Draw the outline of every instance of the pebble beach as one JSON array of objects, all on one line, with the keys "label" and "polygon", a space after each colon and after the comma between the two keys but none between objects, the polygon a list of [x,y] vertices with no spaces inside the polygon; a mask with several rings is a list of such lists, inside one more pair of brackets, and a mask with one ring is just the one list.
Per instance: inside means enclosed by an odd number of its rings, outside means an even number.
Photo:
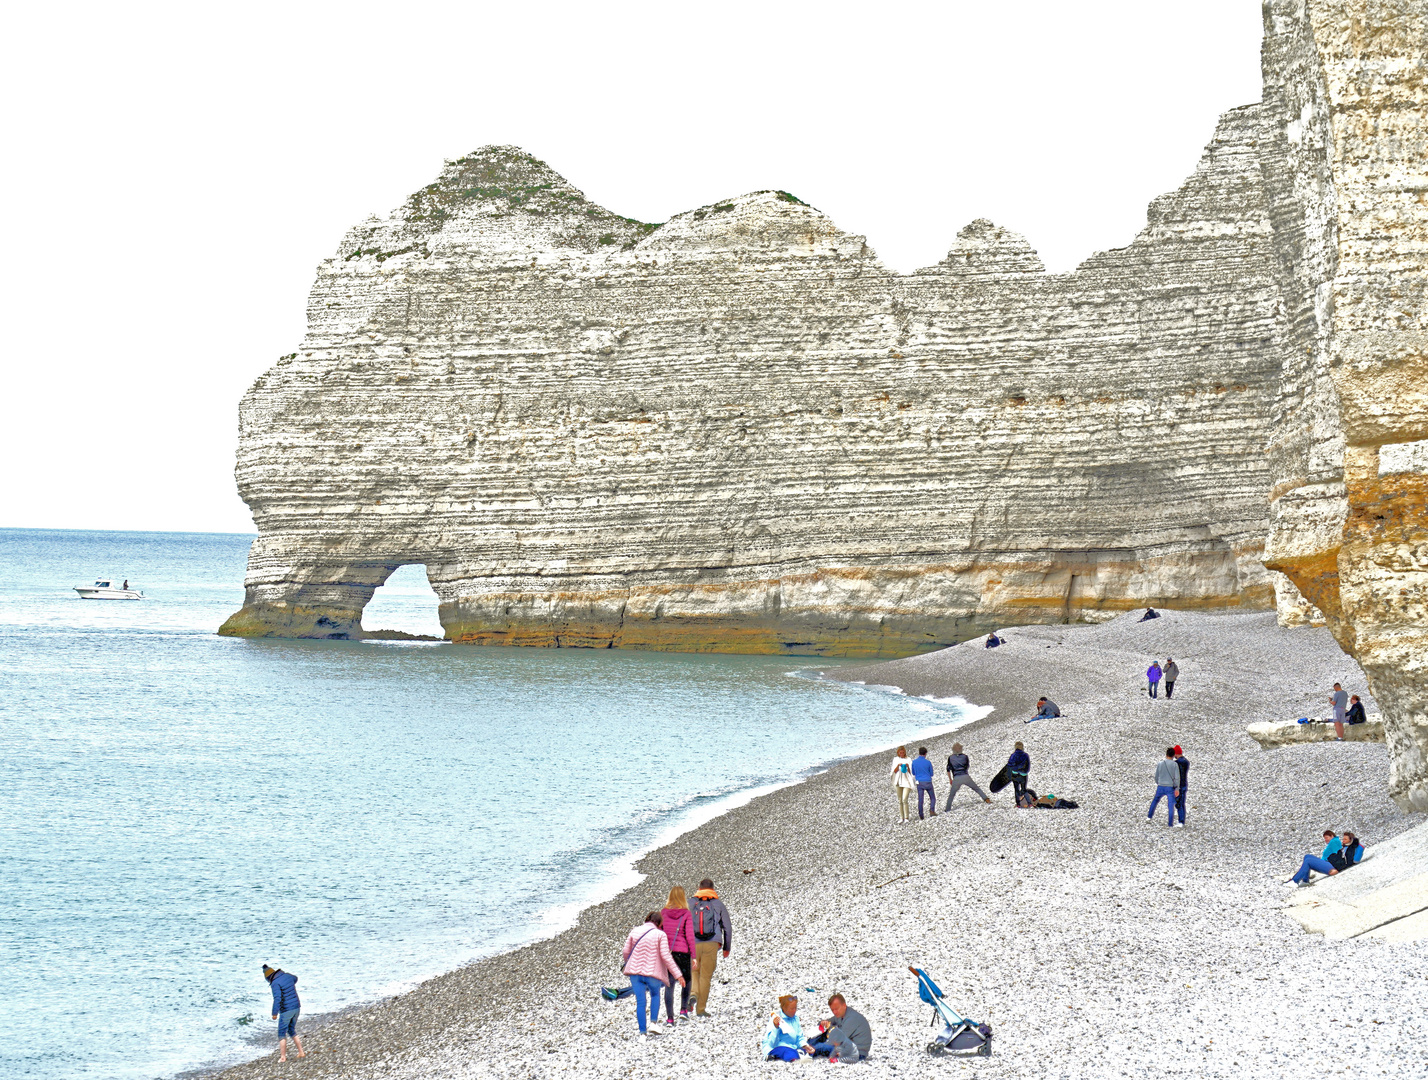
[{"label": "pebble beach", "polygon": [[[1373,706],[1361,671],[1323,629],[1280,629],[1272,613],[1166,613],[1142,624],[1137,611],[1098,625],[1010,627],[995,651],[976,640],[925,656],[829,672],[892,693],[963,699],[994,711],[928,744],[943,800],[946,756],[961,741],[983,788],[1021,739],[1032,757],[1031,787],[1078,801],[1079,810],[1015,810],[1009,787],[986,806],[965,788],[950,812],[900,825],[888,774],[891,751],[847,762],[737,808],[641,859],[642,884],[582,913],[574,927],[550,939],[452,971],[403,994],[307,1030],[307,1058],[278,1065],[275,1054],[223,1071],[224,1080],[275,1077],[365,1078],[765,1076],[839,1066],[762,1061],[757,1044],[779,993],[798,992],[806,1031],[835,989],[870,1020],[875,1037],[870,1061],[851,1067],[875,1076],[1150,1077],[1428,1076],[1428,945],[1308,935],[1281,910],[1296,888],[1284,883],[1324,828],[1353,829],[1368,846],[1423,823],[1386,797],[1387,755],[1382,743],[1312,743],[1264,751],[1244,731],[1249,722],[1321,715],[1335,680]],[[627,931],[677,883],[691,890],[706,875],[714,880],[734,919],[734,952],[718,964],[708,1017],[677,1023],[658,1039],[638,1036],[631,1001],[603,1002],[599,987],[620,984],[619,951]],[[920,1002],[909,964],[927,968],[955,1009],[994,1028],[992,1057],[928,1056],[931,1010]],[[1173,743],[1191,760],[1187,828],[1146,821],[1155,765]],[[1172,655],[1181,669],[1173,701],[1147,697],[1143,671]],[[1062,718],[1025,724],[1042,693],[1060,703]]]}]

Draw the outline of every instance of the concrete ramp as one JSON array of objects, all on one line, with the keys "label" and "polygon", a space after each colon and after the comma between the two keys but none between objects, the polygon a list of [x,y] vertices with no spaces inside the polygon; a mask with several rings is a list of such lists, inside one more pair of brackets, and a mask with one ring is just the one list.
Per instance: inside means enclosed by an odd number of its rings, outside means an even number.
[{"label": "concrete ramp", "polygon": [[1298,890],[1286,908],[1288,914],[1299,922],[1307,931],[1338,939],[1365,937],[1400,942],[1428,939],[1428,822],[1382,843],[1368,848],[1361,863],[1350,871],[1319,880],[1313,887]]}]

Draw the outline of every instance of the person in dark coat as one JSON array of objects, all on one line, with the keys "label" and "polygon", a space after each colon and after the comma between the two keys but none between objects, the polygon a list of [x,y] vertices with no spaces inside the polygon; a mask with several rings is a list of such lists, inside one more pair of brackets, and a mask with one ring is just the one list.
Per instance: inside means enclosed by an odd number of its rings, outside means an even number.
[{"label": "person in dark coat", "polygon": [[1346,723],[1350,726],[1366,722],[1365,709],[1358,695],[1352,695],[1350,699],[1351,703],[1346,716]]},{"label": "person in dark coat", "polygon": [[1014,796],[1018,803],[1021,797],[1026,791],[1031,763],[1029,755],[1025,752],[1023,743],[1019,741],[1015,745],[1014,751],[1007,761],[1008,776],[1014,786]]},{"label": "person in dark coat", "polygon": [[1160,614],[1152,608],[1148,607],[1145,613],[1139,621],[1139,622],[1143,622],[1154,619],[1160,618]]},{"label": "person in dark coat", "polygon": [[278,1022],[278,1034],[280,1041],[279,1063],[287,1061],[287,1038],[292,1037],[299,1058],[306,1057],[301,1040],[296,1031],[296,1025],[300,1010],[300,1002],[295,985],[298,979],[295,975],[264,965],[262,971],[271,988],[273,996],[272,1018]]},{"label": "person in dark coat", "polygon": [[1176,756],[1175,762],[1179,769],[1180,785],[1176,797],[1176,808],[1179,826],[1184,827],[1186,818],[1185,812],[1188,781],[1188,771],[1191,763],[1183,754],[1181,746],[1177,745],[1173,748]]},{"label": "person in dark coat", "polygon": [[989,634],[985,642],[984,648],[992,648],[999,647],[1002,642],[995,632]]}]

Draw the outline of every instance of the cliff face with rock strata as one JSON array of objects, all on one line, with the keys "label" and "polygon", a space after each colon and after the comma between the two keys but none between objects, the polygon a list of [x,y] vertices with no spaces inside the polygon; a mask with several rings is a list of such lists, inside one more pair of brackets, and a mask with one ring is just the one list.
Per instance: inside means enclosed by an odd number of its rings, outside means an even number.
[{"label": "cliff face with rock strata", "polygon": [[753,192],[649,225],[615,216],[519,149],[493,146],[458,161],[389,217],[359,225],[317,273],[304,345],[257,381],[242,402],[238,482],[261,530],[250,559],[246,604],[223,627],[225,634],[355,637],[366,600],[397,565],[422,562],[439,597],[447,637],[464,642],[893,656],[949,643],[1006,622],[1087,618],[1136,606],[1278,605],[1285,622],[1325,621],[1368,673],[1393,754],[1392,791],[1404,806],[1428,810],[1428,362],[1425,358],[1425,13],[1418,3],[1273,0],[1265,6],[1264,100],[1225,114],[1193,177],[1149,208],[1147,227],[1128,248],[1096,255],[1072,274],[1048,275],[1022,237],[983,220],[967,225],[944,261],[909,276],[888,272],[864,242],[786,192]]},{"label": "cliff face with rock strata", "polygon": [[1428,10],[1422,3],[1387,0],[1295,3],[1278,0],[1266,7],[1264,106],[1278,119],[1277,153],[1266,157],[1267,190],[1279,245],[1285,310],[1285,363],[1271,428],[1272,520],[1265,561],[1292,581],[1303,598],[1318,608],[1344,649],[1360,661],[1383,713],[1391,757],[1390,793],[1407,809],[1428,810],[1428,304]]},{"label": "cliff face with rock strata", "polygon": [[489,148],[455,162],[392,216],[357,227],[318,272],[303,347],[260,378],[242,402],[238,482],[262,533],[252,549],[245,607],[224,626],[227,633],[355,636],[364,604],[396,565],[425,563],[448,638],[464,642],[893,656],[945,644],[1009,621],[1056,620],[1147,605],[1269,605],[1273,593],[1259,559],[1268,522],[1264,421],[1278,388],[1281,323],[1273,241],[1256,146],[1265,136],[1262,110],[1250,106],[1225,116],[1194,177],[1150,208],[1148,228],[1128,248],[1095,256],[1073,274],[1048,275],[1022,237],[982,220],[965,227],[943,262],[908,276],[889,272],[863,240],[785,192],[756,192],[679,215],[656,229],[599,209],[542,163],[515,148]]}]

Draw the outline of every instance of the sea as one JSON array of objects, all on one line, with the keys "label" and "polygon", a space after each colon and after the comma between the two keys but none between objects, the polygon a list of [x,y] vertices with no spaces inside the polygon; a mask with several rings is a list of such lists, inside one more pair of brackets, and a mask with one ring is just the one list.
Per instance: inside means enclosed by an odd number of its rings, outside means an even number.
[{"label": "sea", "polygon": [[[0,998],[0,1078],[160,1078],[253,1057],[276,1046],[264,962],[298,974],[305,1017],[321,1016],[389,996],[464,963],[559,932],[585,907],[641,882],[632,861],[688,829],[719,829],[721,812],[848,758],[956,727],[985,713],[962,702],[924,700],[818,678],[829,659],[470,647],[441,642],[247,640],[218,637],[215,629],[239,606],[250,535],[0,529],[0,961],[7,986]],[[440,635],[435,599],[420,565],[398,569],[364,612],[364,627]],[[73,588],[110,575],[145,593],[135,601],[81,599]],[[649,882],[651,906],[669,884]]]}]

